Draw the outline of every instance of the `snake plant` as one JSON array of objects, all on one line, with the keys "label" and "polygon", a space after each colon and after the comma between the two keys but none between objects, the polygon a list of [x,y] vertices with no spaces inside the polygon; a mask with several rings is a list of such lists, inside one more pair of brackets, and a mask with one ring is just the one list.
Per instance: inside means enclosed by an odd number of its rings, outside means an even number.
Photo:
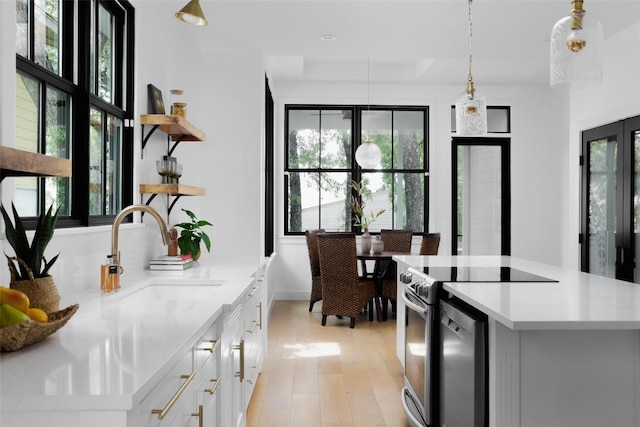
[{"label": "snake plant", "polygon": [[[12,204],[13,216],[15,220],[15,224],[11,220],[4,206],[0,206],[0,210],[4,219],[5,225],[5,232],[7,240],[15,252],[15,256],[23,261],[31,270],[35,278],[47,277],[49,270],[56,261],[59,254],[47,261],[44,255],[45,250],[53,236],[57,219],[59,208],[53,213],[53,204],[45,211],[41,210],[32,242],[29,243],[23,223],[13,203]],[[28,272],[21,263],[19,267],[17,280],[24,280],[29,279]]]}]

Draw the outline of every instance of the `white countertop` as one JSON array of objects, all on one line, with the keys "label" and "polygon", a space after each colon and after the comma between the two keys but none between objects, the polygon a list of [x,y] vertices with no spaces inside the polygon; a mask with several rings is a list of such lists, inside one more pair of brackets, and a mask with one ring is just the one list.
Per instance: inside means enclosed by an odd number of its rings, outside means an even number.
[{"label": "white countertop", "polygon": [[557,282],[502,283],[496,282],[452,282],[443,284],[443,289],[480,310],[499,322],[514,330],[609,330],[640,329],[640,285],[573,270],[511,257],[489,256],[394,256],[395,260],[418,269],[430,266],[508,266],[559,281]]},{"label": "white countertop", "polygon": [[[234,303],[241,295],[259,264],[230,266],[196,266],[182,272],[166,272],[146,271],[137,275],[121,275],[121,290],[110,294],[101,294],[98,288],[62,297],[61,309],[78,302],[79,309],[63,328],[44,340],[15,352],[0,353],[0,411],[39,410],[128,410],[151,390],[150,379],[164,374],[163,369],[182,356],[178,351],[200,335],[221,313],[225,305]],[[158,298],[162,292],[170,292],[176,288],[159,285],[181,285],[179,298]]]}]

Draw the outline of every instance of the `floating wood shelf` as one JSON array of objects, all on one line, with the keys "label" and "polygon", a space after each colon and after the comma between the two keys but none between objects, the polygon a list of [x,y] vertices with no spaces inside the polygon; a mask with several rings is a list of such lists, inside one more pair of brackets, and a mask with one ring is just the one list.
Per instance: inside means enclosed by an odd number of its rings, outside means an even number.
[{"label": "floating wood shelf", "polygon": [[168,207],[168,214],[169,216],[176,202],[183,196],[200,196],[205,194],[205,189],[203,188],[178,184],[140,184],[140,194],[151,194],[146,203],[148,206],[158,194],[166,194],[168,198],[173,195],[175,198]]},{"label": "floating wood shelf", "polygon": [[[149,114],[141,116],[141,124],[143,128],[142,143],[143,150],[151,135],[158,129],[168,135],[170,139],[176,143],[170,150],[168,156],[174,150],[176,145],[182,141],[193,141],[200,142],[206,140],[206,133],[195,126],[181,116],[175,115]],[[151,130],[144,136],[144,126],[153,126]]]},{"label": "floating wood shelf", "polygon": [[72,174],[71,159],[60,158],[0,145],[0,181],[6,177],[17,176],[22,176],[35,177],[39,176],[52,177],[70,177]]},{"label": "floating wood shelf", "polygon": [[205,189],[199,187],[189,186],[181,184],[140,184],[140,193],[145,194],[167,194],[173,196],[197,196],[205,194]]}]

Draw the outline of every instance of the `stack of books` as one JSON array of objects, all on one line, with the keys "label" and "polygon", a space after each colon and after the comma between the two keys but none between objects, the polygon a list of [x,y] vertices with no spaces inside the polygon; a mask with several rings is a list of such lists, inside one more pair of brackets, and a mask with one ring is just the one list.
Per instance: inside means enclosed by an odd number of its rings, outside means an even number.
[{"label": "stack of books", "polygon": [[191,255],[180,255],[176,256],[162,255],[150,260],[150,270],[184,270],[190,268],[193,264],[193,260]]}]

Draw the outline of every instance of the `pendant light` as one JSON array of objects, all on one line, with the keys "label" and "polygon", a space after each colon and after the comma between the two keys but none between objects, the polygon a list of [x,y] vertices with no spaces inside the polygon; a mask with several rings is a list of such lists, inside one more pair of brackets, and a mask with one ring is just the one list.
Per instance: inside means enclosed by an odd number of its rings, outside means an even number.
[{"label": "pendant light", "polygon": [[469,42],[468,53],[468,76],[466,90],[459,95],[455,102],[456,118],[456,134],[461,136],[470,135],[482,135],[487,133],[487,121],[486,100],[484,95],[475,90],[472,74],[472,0],[468,0],[468,38]]},{"label": "pendant light", "polygon": [[573,0],[571,14],[559,20],[553,27],[550,40],[550,83],[553,88],[570,90],[596,86],[602,82],[604,35],[602,25],[598,20],[583,9],[583,0]]},{"label": "pendant light", "polygon": [[184,22],[198,26],[206,26],[208,23],[199,4],[199,0],[190,0],[180,11],[175,13],[175,17],[180,20]]},{"label": "pendant light", "polygon": [[380,148],[369,138],[370,110],[370,67],[369,58],[367,58],[367,113],[367,137],[360,145],[356,151],[355,155],[356,161],[361,168],[372,169],[379,165],[382,157]]}]

